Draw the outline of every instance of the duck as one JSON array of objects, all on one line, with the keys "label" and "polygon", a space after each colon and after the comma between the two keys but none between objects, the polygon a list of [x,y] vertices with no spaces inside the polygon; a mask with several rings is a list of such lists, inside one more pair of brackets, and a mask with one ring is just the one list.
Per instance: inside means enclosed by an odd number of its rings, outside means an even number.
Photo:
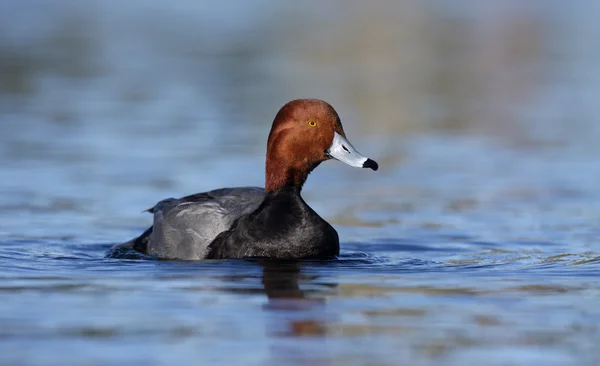
[{"label": "duck", "polygon": [[153,224],[138,237],[113,247],[107,256],[117,257],[126,251],[133,251],[159,259],[182,260],[231,259],[238,258],[261,258],[291,260],[337,258],[340,249],[338,232],[302,199],[301,192],[309,174],[324,161],[334,159],[354,167],[378,170],[377,162],[360,154],[347,139],[339,115],[329,103],[318,99],[295,99],[283,105],[274,118],[267,142],[265,178],[265,187],[245,187],[223,188],[182,197],[164,199],[148,210],[153,216]]}]

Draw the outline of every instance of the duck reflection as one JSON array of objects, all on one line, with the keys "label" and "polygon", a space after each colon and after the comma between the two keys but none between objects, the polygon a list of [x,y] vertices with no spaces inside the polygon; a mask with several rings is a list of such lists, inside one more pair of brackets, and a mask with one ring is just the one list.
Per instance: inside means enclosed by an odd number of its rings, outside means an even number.
[{"label": "duck reflection", "polygon": [[[319,276],[302,273],[302,268],[307,262],[288,262],[265,260],[258,263],[263,268],[261,281],[268,301],[262,308],[270,314],[267,324],[267,334],[273,338],[270,348],[270,356],[266,364],[271,365],[299,365],[316,364],[325,365],[329,364],[329,349],[325,346],[328,335],[328,324],[335,320],[336,316],[328,311],[326,297],[337,285],[320,281]],[[305,346],[300,345],[298,337],[308,342]],[[321,339],[326,342],[317,341],[318,346],[314,346],[315,339]],[[297,338],[290,343],[290,338]]]},{"label": "duck reflection", "polygon": [[[258,262],[263,267],[262,282],[268,301],[264,306],[264,310],[275,311],[280,315],[279,319],[284,321],[286,326],[275,333],[282,336],[310,336],[326,334],[325,320],[332,317],[327,314],[325,307],[326,303],[324,295],[329,290],[337,286],[336,284],[315,283],[319,276],[301,274],[301,262],[265,261]],[[301,290],[299,281],[306,282],[309,290]]]}]

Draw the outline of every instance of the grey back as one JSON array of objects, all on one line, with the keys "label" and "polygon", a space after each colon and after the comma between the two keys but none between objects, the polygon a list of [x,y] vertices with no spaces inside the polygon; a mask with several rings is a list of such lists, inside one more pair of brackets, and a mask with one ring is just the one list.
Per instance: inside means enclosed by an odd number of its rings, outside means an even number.
[{"label": "grey back", "polygon": [[176,199],[171,198],[161,201],[149,211],[154,212],[154,223],[152,233],[148,245],[148,254],[161,258],[173,259],[200,260],[206,258],[208,245],[222,232],[228,230],[236,219],[256,210],[264,198],[264,189],[257,187],[241,187],[237,188],[225,188]]}]

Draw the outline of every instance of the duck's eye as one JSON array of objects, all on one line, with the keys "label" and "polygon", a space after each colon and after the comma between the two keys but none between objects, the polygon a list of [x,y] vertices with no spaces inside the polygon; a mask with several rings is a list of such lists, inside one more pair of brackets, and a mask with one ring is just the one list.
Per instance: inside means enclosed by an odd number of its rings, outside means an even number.
[{"label": "duck's eye", "polygon": [[318,124],[314,121],[312,120],[308,122],[309,126],[314,127]]}]

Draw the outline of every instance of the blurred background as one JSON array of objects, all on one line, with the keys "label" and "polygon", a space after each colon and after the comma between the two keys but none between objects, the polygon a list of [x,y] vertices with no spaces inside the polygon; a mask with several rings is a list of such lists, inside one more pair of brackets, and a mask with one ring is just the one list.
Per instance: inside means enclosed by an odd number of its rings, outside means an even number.
[{"label": "blurred background", "polygon": [[[600,288],[584,281],[598,272],[599,246],[600,116],[600,1],[508,0],[301,1],[205,2],[191,1],[11,0],[0,3],[0,238],[5,248],[1,263],[6,278],[25,276],[79,276],[92,260],[106,270],[102,256],[109,245],[135,237],[151,223],[151,217],[140,212],[160,200],[226,186],[263,185],[266,138],[276,111],[290,99],[308,97],[326,100],[340,113],[347,135],[357,149],[381,164],[378,173],[354,168],[327,161],[311,175],[303,193],[308,203],[339,230],[344,253],[358,251],[374,261],[354,269],[360,274],[387,267],[392,274],[448,270],[458,276],[449,287],[468,286],[468,294],[512,288],[511,294],[525,301],[526,308],[514,307],[507,322],[495,318],[505,304],[488,303],[492,310],[469,319],[472,309],[481,309],[481,301],[459,305],[440,296],[419,306],[442,307],[451,320],[428,317],[430,312],[384,312],[387,317],[416,317],[438,330],[441,323],[454,330],[467,328],[468,334],[445,333],[432,341],[431,328],[416,326],[402,345],[377,342],[351,344],[368,353],[372,349],[403,350],[418,365],[442,359],[449,364],[464,365],[478,358],[501,365],[528,362],[594,364],[594,344],[599,340],[598,311],[593,305]],[[43,338],[43,331],[60,329],[65,324],[41,325],[46,314],[14,313],[26,300],[19,296],[4,300],[5,330]],[[368,286],[342,279],[346,274],[312,269],[345,294],[376,296],[381,277]],[[331,334],[381,335],[378,328],[351,328],[356,318],[341,316]],[[29,345],[15,340],[13,361],[36,363],[24,350]],[[548,299],[528,298],[532,291],[541,295],[562,294],[554,308],[547,309]],[[374,307],[416,300],[400,290],[402,297],[391,301],[387,294]],[[503,282],[507,267],[515,271],[511,280],[526,282],[518,291]],[[511,353],[489,351],[527,344],[542,348]],[[428,300],[432,288],[447,288],[433,277],[426,292],[412,289]],[[481,272],[499,282],[493,285],[466,278]],[[479,333],[479,328],[512,323],[491,333]],[[10,313],[33,328],[15,328]],[[562,322],[553,323],[531,315],[545,313]],[[361,313],[368,324],[381,313]],[[404,278],[387,285],[412,284],[413,278]],[[116,321],[116,337],[128,327]],[[554,290],[547,289],[548,275],[554,275]],[[70,258],[74,267],[50,260]],[[349,361],[332,351],[330,360]],[[356,302],[343,303],[350,315]],[[55,304],[69,303],[60,293]],[[580,302],[583,290],[591,303]],[[564,306],[577,302],[579,307],[567,310]]]}]

